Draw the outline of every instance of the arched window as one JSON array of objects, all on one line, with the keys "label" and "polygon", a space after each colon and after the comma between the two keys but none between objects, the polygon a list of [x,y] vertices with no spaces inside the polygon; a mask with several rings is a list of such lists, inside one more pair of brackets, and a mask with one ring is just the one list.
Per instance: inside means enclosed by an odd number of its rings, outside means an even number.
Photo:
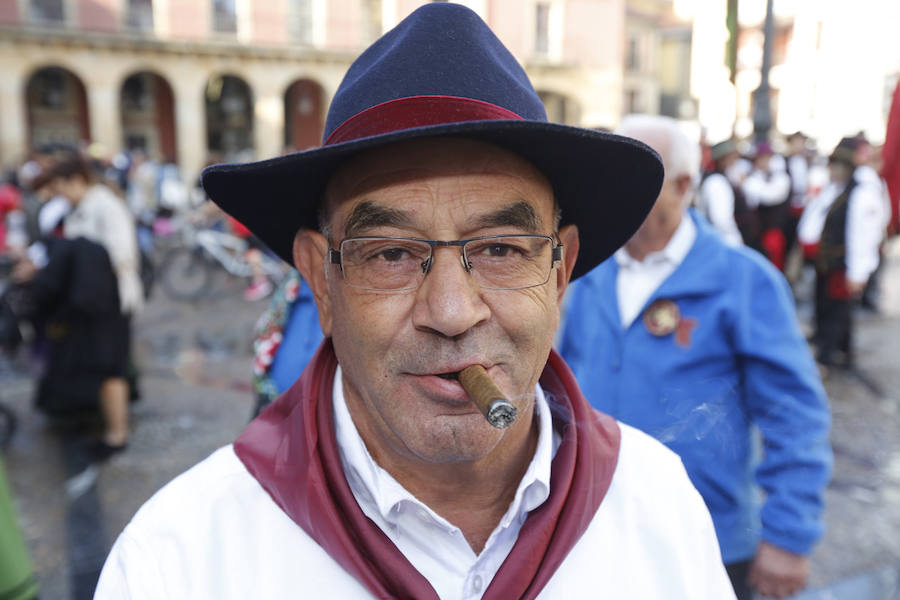
[{"label": "arched window", "polygon": [[166,162],[175,162],[177,157],[176,152],[174,102],[171,87],[163,77],[154,73],[145,71],[133,74],[125,79],[121,88],[120,99],[123,139],[123,145],[127,150],[140,149],[152,158]]},{"label": "arched window", "polygon": [[254,154],[253,131],[253,98],[248,84],[241,79],[231,75],[220,75],[210,78],[206,88],[207,150],[221,155],[227,160],[239,161],[250,160]]},{"label": "arched window", "polygon": [[286,150],[291,151],[301,150],[320,145],[324,126],[323,102],[323,91],[320,85],[313,81],[306,79],[296,81],[289,86],[285,94],[285,137],[284,142]]},{"label": "arched window", "polygon": [[29,140],[32,147],[53,143],[59,143],[75,145],[90,140],[90,127],[85,86],[77,76],[64,68],[53,66],[40,69],[30,77],[26,86],[26,106]]}]

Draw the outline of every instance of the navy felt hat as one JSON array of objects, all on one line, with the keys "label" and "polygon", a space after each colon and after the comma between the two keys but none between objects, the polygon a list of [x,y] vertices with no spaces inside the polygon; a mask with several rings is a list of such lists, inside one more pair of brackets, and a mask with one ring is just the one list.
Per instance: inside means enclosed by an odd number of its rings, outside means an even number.
[{"label": "navy felt hat", "polygon": [[360,152],[404,140],[431,137],[464,137],[493,143],[529,160],[550,180],[562,213],[562,225],[573,223],[579,227],[581,247],[572,278],[585,274],[625,243],[641,224],[658,196],[664,172],[658,155],[645,144],[629,138],[548,122],[543,104],[520,65],[475,12],[453,3],[429,3],[419,8],[373,44],[350,67],[330,104],[322,147],[253,163],[216,165],[203,170],[202,185],[212,200],[253,232],[282,258],[292,264],[293,239],[300,228],[318,228],[319,204],[332,173],[343,163]]}]

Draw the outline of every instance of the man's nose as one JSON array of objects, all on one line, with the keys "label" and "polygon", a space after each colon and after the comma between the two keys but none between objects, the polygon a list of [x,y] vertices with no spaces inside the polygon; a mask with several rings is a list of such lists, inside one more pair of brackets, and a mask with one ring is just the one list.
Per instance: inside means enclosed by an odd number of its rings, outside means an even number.
[{"label": "man's nose", "polygon": [[459,247],[436,247],[434,251],[431,266],[416,294],[416,301],[413,313],[413,324],[418,328],[430,329],[447,337],[456,337],[490,317],[490,309],[481,296],[480,288],[463,266]]}]

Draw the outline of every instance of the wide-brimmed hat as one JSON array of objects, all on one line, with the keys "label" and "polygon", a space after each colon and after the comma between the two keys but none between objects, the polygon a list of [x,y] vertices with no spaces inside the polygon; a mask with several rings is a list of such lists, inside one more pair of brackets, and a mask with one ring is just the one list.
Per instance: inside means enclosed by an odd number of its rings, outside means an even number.
[{"label": "wide-brimmed hat", "polygon": [[255,234],[282,258],[292,264],[292,243],[299,228],[317,228],[319,207],[327,183],[337,167],[361,152],[397,142],[419,138],[458,137],[486,141],[513,152],[534,164],[549,179],[562,214],[562,225],[573,223],[579,227],[581,247],[572,278],[582,275],[607,258],[638,229],[657,198],[663,179],[663,167],[657,154],[645,144],[629,138],[548,122],[543,104],[518,62],[473,11],[453,3],[429,3],[419,8],[373,44],[350,66],[329,107],[322,147],[253,163],[215,165],[203,170],[202,185],[211,199]]},{"label": "wide-brimmed hat", "polygon": [[838,143],[832,152],[828,159],[828,163],[839,163],[851,168],[855,168],[855,163],[856,153],[859,147],[860,142],[858,137],[844,137]]},{"label": "wide-brimmed hat", "polygon": [[713,161],[719,161],[732,154],[738,153],[737,143],[732,139],[728,139],[715,144],[710,149],[710,156]]}]

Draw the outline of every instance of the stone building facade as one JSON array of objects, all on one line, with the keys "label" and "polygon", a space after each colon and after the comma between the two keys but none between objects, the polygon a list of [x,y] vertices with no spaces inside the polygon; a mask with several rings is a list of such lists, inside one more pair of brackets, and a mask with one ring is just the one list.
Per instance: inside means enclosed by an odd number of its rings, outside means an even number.
[{"label": "stone building facade", "polygon": [[[11,164],[25,156],[29,149],[48,142],[93,143],[110,153],[121,149],[141,148],[154,158],[176,162],[191,179],[208,159],[244,160],[264,158],[319,144],[327,105],[351,61],[363,48],[421,4],[420,0],[79,0],[0,0],[0,164]],[[551,120],[592,127],[615,125],[622,113],[625,0],[462,0],[484,18],[525,67],[548,108]]]}]

